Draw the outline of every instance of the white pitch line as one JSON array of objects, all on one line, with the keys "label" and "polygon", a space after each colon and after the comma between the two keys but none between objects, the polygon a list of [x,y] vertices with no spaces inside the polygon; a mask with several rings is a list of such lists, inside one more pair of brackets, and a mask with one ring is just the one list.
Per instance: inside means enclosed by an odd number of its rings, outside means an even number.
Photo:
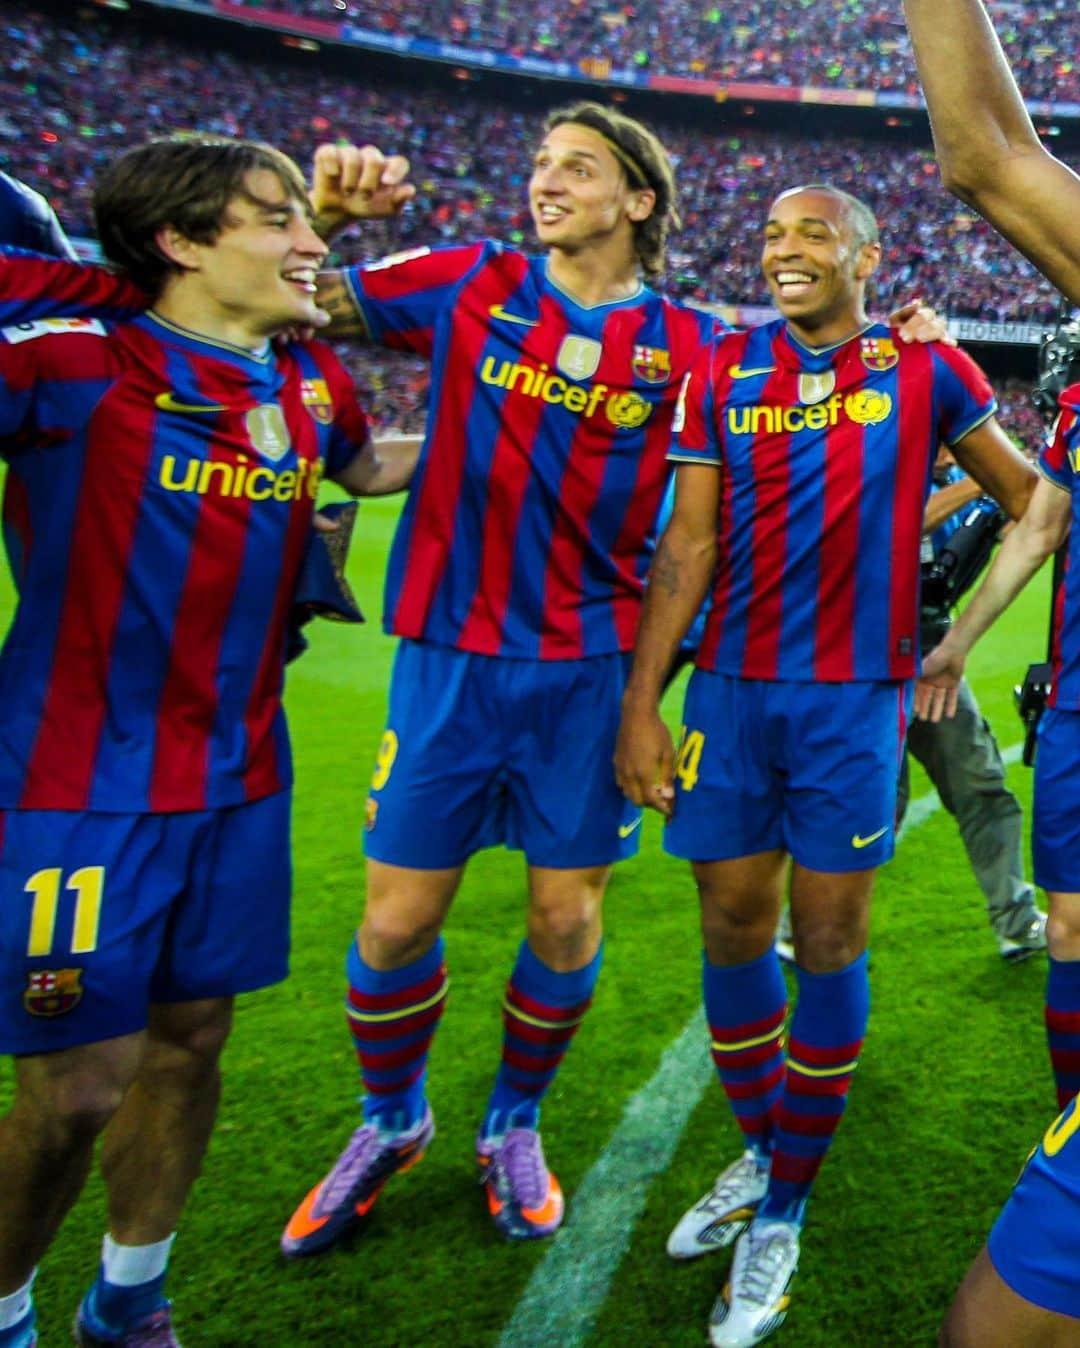
[{"label": "white pitch line", "polygon": [[[544,1258],[537,1264],[497,1342],[496,1348],[581,1348],[592,1329],[645,1204],[652,1180],[669,1165],[687,1122],[714,1073],[709,1053],[703,1009],[699,1009],[664,1053],[653,1077],[627,1102],[621,1122],[580,1185],[570,1205],[567,1222],[554,1237]],[[941,804],[935,791],[910,802],[900,837],[925,822]],[[1021,760],[1022,744],[1002,751],[1008,765]]]}]

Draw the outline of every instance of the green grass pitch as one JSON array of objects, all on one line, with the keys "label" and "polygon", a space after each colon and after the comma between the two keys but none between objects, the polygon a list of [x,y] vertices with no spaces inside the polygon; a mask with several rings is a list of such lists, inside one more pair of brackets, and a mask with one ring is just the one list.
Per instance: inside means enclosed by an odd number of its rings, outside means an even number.
[{"label": "green grass pitch", "polygon": [[[522,864],[516,855],[494,850],[474,859],[446,932],[453,990],[429,1069],[439,1134],[420,1168],[392,1182],[353,1246],[301,1264],[283,1265],[277,1254],[278,1233],[296,1202],[330,1163],[356,1122],[357,1078],[341,1010],[344,953],[364,901],[359,835],[367,779],[381,730],[393,644],[378,632],[381,574],[398,504],[363,503],[352,562],[354,586],[372,622],[362,630],[317,623],[310,650],[289,674],[288,700],[297,762],[293,973],[285,985],[242,999],[226,1061],[226,1095],[209,1156],[184,1218],[169,1277],[179,1330],[188,1348],[361,1344],[368,1348],[485,1348],[494,1344],[545,1245],[507,1246],[490,1229],[473,1169],[472,1141],[498,1057],[501,991],[522,931]],[[944,1308],[1029,1150],[1055,1111],[1041,1023],[1044,961],[1006,968],[999,959],[951,819],[940,812],[910,835],[878,881],[872,929],[872,1023],[847,1114],[812,1201],[791,1317],[776,1341],[785,1348],[908,1348],[932,1344]],[[663,856],[656,819],[649,818],[638,858],[617,870],[608,899],[606,962],[595,1005],[544,1108],[546,1149],[570,1199],[614,1132],[628,1098],[645,1083],[700,1001],[696,902],[686,867]],[[588,1342],[591,1348],[697,1348],[729,1256],[676,1267],[662,1251],[669,1226],[739,1149],[738,1134],[713,1083],[679,1141],[672,1166],[655,1182]],[[1046,647],[1045,576],[984,640],[972,665],[972,682],[1004,746],[1020,738],[1010,688]],[[93,1179],[44,1262],[37,1285],[43,1348],[63,1345],[77,1300],[95,1269],[104,1219],[100,1183]],[[1018,766],[1009,775],[1027,807],[1031,773]],[[10,1095],[10,1065],[0,1062],[0,1102]],[[912,795],[927,790],[916,770]]]}]

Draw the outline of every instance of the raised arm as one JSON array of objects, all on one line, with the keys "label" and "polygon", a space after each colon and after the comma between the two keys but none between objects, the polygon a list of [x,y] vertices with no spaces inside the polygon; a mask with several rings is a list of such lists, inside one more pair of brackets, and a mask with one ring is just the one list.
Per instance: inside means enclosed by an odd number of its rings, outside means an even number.
[{"label": "raised arm", "polygon": [[972,205],[1075,302],[1080,303],[1080,178],[1042,146],[981,0],[904,0],[906,17],[930,115],[937,156],[947,189]]},{"label": "raised arm", "polygon": [[670,816],[673,799],[674,750],[670,734],[659,715],[658,706],[668,672],[680,644],[704,602],[715,564],[720,470],[716,465],[683,463],[677,467],[675,508],[660,540],[649,577],[630,677],[623,698],[623,713],[615,753],[616,778],[622,791],[636,804],[648,806]]}]

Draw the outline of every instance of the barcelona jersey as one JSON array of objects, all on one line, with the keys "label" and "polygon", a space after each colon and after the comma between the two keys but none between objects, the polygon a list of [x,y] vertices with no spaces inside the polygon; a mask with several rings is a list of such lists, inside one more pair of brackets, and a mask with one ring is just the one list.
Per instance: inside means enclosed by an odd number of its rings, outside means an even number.
[{"label": "barcelona jersey", "polygon": [[915,674],[918,655],[920,538],[934,455],[939,442],[956,443],[995,413],[996,404],[985,376],[965,354],[943,345],[906,346],[892,329],[876,322],[843,343],[825,348],[804,347],[781,320],[720,339],[699,356],[685,391],[673,461],[717,464],[721,472],[717,569],[711,610],[697,660],[701,668],[744,678],[834,682],[907,679]]},{"label": "barcelona jersey", "polygon": [[427,437],[389,559],[384,620],[389,632],[487,655],[534,659],[568,659],[630,650],[636,633],[651,540],[669,470],[665,460],[679,387],[699,347],[716,331],[713,318],[668,301],[644,286],[625,300],[585,308],[551,282],[544,257],[531,258],[489,240],[475,245],[418,251],[348,270],[345,275],[373,340],[432,358],[432,393]]},{"label": "barcelona jersey", "polygon": [[[286,622],[321,476],[341,471],[369,434],[349,378],[332,353],[315,342],[257,353],[205,340],[150,313],[122,325],[85,318],[26,319],[22,291],[33,291],[32,263],[3,262],[0,276],[0,449],[8,465],[2,528],[19,601],[0,659],[0,808],[160,812],[214,809],[260,798],[288,786],[292,773],[281,702]],[[82,271],[80,284],[92,288],[98,272]]]},{"label": "barcelona jersey", "polygon": [[1080,561],[1076,555],[1080,545],[1080,525],[1077,520],[1080,503],[1077,492],[1077,471],[1080,459],[1080,385],[1072,385],[1060,397],[1060,413],[1049,442],[1039,457],[1039,470],[1054,484],[1072,494],[1071,519],[1065,575],[1054,603],[1052,651],[1052,684],[1048,705],[1067,711],[1080,711]]}]

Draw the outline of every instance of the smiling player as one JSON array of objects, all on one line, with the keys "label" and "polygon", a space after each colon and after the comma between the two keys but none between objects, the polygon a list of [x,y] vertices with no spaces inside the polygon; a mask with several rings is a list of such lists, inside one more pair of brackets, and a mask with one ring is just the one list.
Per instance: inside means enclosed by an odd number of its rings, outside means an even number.
[{"label": "smiling player", "polygon": [[[957,459],[1013,513],[1021,513],[1035,476],[993,419],[994,402],[987,380],[965,355],[942,346],[905,347],[890,327],[867,320],[863,295],[881,257],[876,221],[862,202],[827,185],[810,185],[780,194],[763,229],[762,269],[782,319],[717,341],[696,362],[685,390],[677,446],[676,503],[653,565],[620,732],[615,767],[629,798],[669,815],[666,849],[692,861],[703,913],[705,1001],[717,1071],[745,1137],[746,1151],[674,1228],[667,1247],[674,1258],[689,1258],[738,1239],[730,1283],[714,1308],[709,1335],[718,1348],[749,1348],[769,1335],[785,1318],[808,1193],[842,1113],[869,1012],[865,945],[873,869],[892,855],[897,772],[917,655],[920,534],[931,464],[940,438],[954,445]],[[712,606],[687,694],[678,754],[656,709],[665,673],[702,601],[715,566]],[[789,855],[799,996],[785,1053],[786,990],[773,942]]]}]

